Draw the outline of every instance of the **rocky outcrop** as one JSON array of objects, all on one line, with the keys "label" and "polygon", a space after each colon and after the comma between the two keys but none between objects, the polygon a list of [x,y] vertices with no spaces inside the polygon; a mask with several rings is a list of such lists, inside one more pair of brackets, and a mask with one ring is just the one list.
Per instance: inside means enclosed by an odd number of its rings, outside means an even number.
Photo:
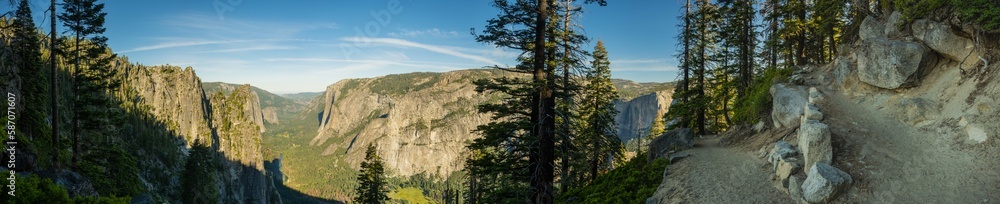
[{"label": "rocky outcrop", "polygon": [[223,154],[229,163],[225,161],[223,170],[217,173],[220,191],[224,202],[243,203],[262,203],[270,201],[268,196],[272,190],[264,174],[261,129],[263,123],[257,94],[251,90],[249,84],[235,88],[229,95],[219,92],[211,97],[213,126],[215,133],[212,147]]},{"label": "rocky outcrop", "polygon": [[936,61],[936,57],[934,57],[932,52],[920,43],[875,38],[875,39],[864,40],[860,43],[860,47],[857,52],[858,75],[861,81],[871,85],[887,89],[892,89],[916,86],[925,73]]},{"label": "rocky outcrop", "polygon": [[[222,197],[218,200],[228,203],[266,203],[275,200],[271,198],[275,189],[266,183],[264,175],[261,140],[263,130],[263,117],[258,96],[249,86],[230,87],[226,93],[217,92],[210,96],[206,93],[200,80],[191,67],[183,69],[172,66],[145,66],[130,64],[124,58],[119,60],[117,68],[122,75],[123,89],[117,93],[119,98],[126,98],[137,111],[146,113],[178,137],[177,148],[184,152],[196,142],[209,145],[215,150],[221,168],[216,168],[217,187]],[[179,199],[177,193],[183,162],[175,163],[171,166],[164,162],[151,158],[140,158],[139,162],[143,172],[156,171],[166,171],[171,181],[165,186],[146,183],[146,188],[153,194],[170,199]],[[154,180],[163,178],[144,178],[161,174],[143,174],[144,180]],[[178,155],[178,159],[183,161],[183,155]]]},{"label": "rocky outcrop", "polygon": [[787,86],[783,84],[774,84],[770,90],[772,97],[772,109],[771,118],[775,127],[780,128],[786,127],[791,128],[797,127],[803,112],[802,108],[807,102],[805,91],[801,86]]},{"label": "rocky outcrop", "polygon": [[167,124],[168,128],[188,142],[199,141],[209,141],[211,134],[207,115],[210,105],[199,79],[191,67],[183,69],[173,66],[154,66],[150,67],[133,65],[119,67],[125,77],[121,81],[135,91],[135,96],[132,100],[144,106],[157,120]]},{"label": "rocky outcrop", "polygon": [[462,154],[466,143],[479,136],[472,132],[478,126],[490,121],[489,115],[477,113],[476,105],[499,98],[489,94],[484,95],[477,93],[471,81],[481,78],[494,76],[500,72],[489,70],[464,70],[446,73],[421,73],[383,76],[378,78],[356,79],[346,79],[327,87],[323,100],[323,105],[317,135],[310,141],[310,145],[326,148],[322,155],[346,155],[345,160],[354,168],[358,168],[364,157],[363,147],[374,143],[388,168],[396,174],[406,176],[424,172],[430,175],[446,176],[462,168]]},{"label": "rocky outcrop", "polygon": [[802,195],[806,201],[813,203],[827,203],[833,200],[840,193],[846,190],[847,188],[853,181],[850,175],[830,165],[822,163],[816,163],[809,169],[806,180],[802,183]]},{"label": "rocky outcrop", "polygon": [[944,57],[950,60],[961,63],[962,67],[965,69],[973,68],[981,63],[980,56],[984,56],[983,49],[975,49],[976,44],[972,39],[960,36],[955,33],[950,25],[943,23],[931,21],[924,19],[913,21],[911,25],[913,37]]},{"label": "rocky outcrop", "polygon": [[664,133],[652,141],[649,145],[649,149],[648,160],[651,161],[658,158],[666,158],[670,153],[670,152],[675,150],[694,147],[694,134],[690,128],[679,128]]},{"label": "rocky outcrop", "polygon": [[[466,143],[480,136],[471,131],[491,120],[490,115],[478,113],[476,106],[488,102],[495,102],[500,99],[499,95],[478,93],[471,82],[478,79],[496,77],[505,73],[495,70],[481,70],[462,70],[443,73],[412,73],[360,79],[345,79],[329,86],[321,97],[321,112],[309,113],[317,116],[319,123],[316,136],[310,141],[310,145],[324,147],[323,155],[342,156],[352,168],[358,168],[364,157],[364,151],[358,151],[369,144],[375,144],[387,166],[395,175],[406,176],[423,173],[445,177],[462,168]],[[627,101],[619,101],[616,105],[620,112],[618,116],[619,130],[622,139],[630,139],[646,135],[654,119],[663,115],[670,100],[670,90],[641,96]]]},{"label": "rocky outcrop", "polygon": [[666,113],[672,100],[672,91],[660,91],[649,94],[640,96],[630,100],[617,100],[615,103],[615,108],[618,112],[615,118],[618,123],[618,130],[619,139],[624,142],[641,137],[646,136],[656,118],[663,117]]}]

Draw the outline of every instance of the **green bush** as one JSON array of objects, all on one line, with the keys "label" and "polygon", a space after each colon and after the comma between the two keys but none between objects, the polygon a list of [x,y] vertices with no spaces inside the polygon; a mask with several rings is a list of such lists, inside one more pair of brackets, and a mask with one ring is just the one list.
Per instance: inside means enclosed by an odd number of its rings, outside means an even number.
[{"label": "green bush", "polygon": [[934,11],[938,9],[949,9],[962,20],[968,22],[972,22],[982,26],[987,32],[1000,33],[1000,1],[992,0],[896,0],[895,5],[899,10],[905,20],[910,21],[929,15]]},{"label": "green bush", "polygon": [[651,163],[647,162],[646,154],[639,154],[623,165],[605,174],[598,176],[598,178],[585,186],[567,191],[567,192],[558,196],[557,202],[564,203],[645,203],[645,200],[654,193],[661,182],[663,178],[663,172],[669,162],[665,159],[659,159],[655,160]]},{"label": "green bush", "polygon": [[109,147],[98,147],[93,154],[89,154],[87,158],[80,163],[80,173],[92,181],[94,187],[100,195],[119,196],[131,196],[145,191],[141,183],[137,159],[132,155],[127,153],[119,147],[113,146]]},{"label": "green bush", "polygon": [[767,115],[771,107],[771,97],[769,90],[774,83],[787,79],[793,72],[793,68],[772,68],[766,70],[762,76],[756,79],[753,86],[745,96],[736,100],[733,120],[738,124],[752,124],[757,123],[760,118]]},{"label": "green bush", "polygon": [[[16,187],[15,190],[15,196],[11,196],[7,194],[8,190],[5,185],[2,195],[0,195],[0,203],[70,203],[72,202],[65,188],[59,186],[49,179],[45,178],[41,178],[36,175],[32,175],[27,177],[19,175],[15,180]],[[10,174],[6,171],[2,171],[1,175],[6,179]]]}]

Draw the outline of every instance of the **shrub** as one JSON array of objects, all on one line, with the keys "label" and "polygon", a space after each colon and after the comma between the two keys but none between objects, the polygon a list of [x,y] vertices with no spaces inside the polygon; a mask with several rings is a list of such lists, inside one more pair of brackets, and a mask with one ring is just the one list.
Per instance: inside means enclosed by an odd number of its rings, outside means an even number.
[{"label": "shrub", "polygon": [[[27,176],[27,177],[19,175],[15,180],[16,186],[15,196],[9,196],[6,190],[0,196],[0,203],[71,203],[71,200],[65,188],[59,186],[49,179],[45,178],[41,178],[36,175]],[[3,178],[7,178],[10,174],[6,171],[0,171]],[[7,187],[2,187],[6,189]]]},{"label": "shrub", "polygon": [[1000,33],[1000,2],[993,0],[896,0],[895,5],[907,21],[911,21],[928,15],[932,12],[939,9],[949,9],[963,21],[975,23],[982,26],[987,32]]},{"label": "shrub", "polygon": [[659,159],[655,160],[651,163],[647,162],[645,154],[639,154],[623,165],[605,174],[598,176],[598,178],[585,186],[570,190],[563,194],[558,196],[557,202],[562,203],[645,203],[645,200],[654,193],[661,182],[663,178],[663,171],[669,163],[666,159]]},{"label": "shrub", "polygon": [[765,70],[761,77],[756,78],[753,86],[744,97],[737,99],[735,103],[733,120],[738,124],[752,124],[757,123],[760,118],[767,115],[771,107],[771,97],[769,90],[774,83],[787,79],[794,70],[791,68],[773,68]]}]

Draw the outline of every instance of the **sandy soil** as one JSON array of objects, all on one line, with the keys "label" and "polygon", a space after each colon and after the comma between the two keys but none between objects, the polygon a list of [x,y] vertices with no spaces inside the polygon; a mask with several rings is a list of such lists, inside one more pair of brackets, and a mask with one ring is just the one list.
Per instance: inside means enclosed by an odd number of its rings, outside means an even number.
[{"label": "sandy soil", "polygon": [[996,167],[997,162],[982,158],[987,154],[976,150],[960,148],[950,136],[933,131],[922,130],[900,122],[891,116],[862,101],[853,100],[841,94],[835,93],[827,96],[828,102],[820,106],[826,117],[824,122],[831,126],[835,152],[835,166],[844,169],[854,177],[855,183],[849,192],[839,201],[869,203],[1000,203],[1000,169]]},{"label": "sandy soil", "polygon": [[667,166],[667,185],[671,190],[668,203],[791,203],[789,196],[777,188],[773,187],[769,171],[770,165],[765,161],[748,153],[731,148],[725,148],[717,145],[719,140],[716,136],[697,140],[695,149],[684,150],[692,155]]}]

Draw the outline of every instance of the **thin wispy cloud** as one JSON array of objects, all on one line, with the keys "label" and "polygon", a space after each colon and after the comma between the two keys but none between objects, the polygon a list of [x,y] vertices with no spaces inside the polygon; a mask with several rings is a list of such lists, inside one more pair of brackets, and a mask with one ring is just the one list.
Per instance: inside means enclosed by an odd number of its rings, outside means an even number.
[{"label": "thin wispy cloud", "polygon": [[145,46],[140,47],[122,51],[118,53],[125,53],[141,51],[155,50],[173,48],[187,47],[207,45],[218,44],[222,44],[244,42],[249,42],[246,40],[224,40],[220,41],[190,41],[170,42],[166,42],[153,45]]},{"label": "thin wispy cloud", "polygon": [[270,62],[309,62],[313,63],[322,62],[327,62],[346,63],[350,65],[366,64],[381,65],[391,65],[404,67],[421,68],[427,68],[439,70],[452,70],[463,69],[471,67],[481,66],[481,65],[453,63],[445,63],[421,61],[409,61],[377,60],[354,60],[342,59],[320,58],[266,58],[261,61]]},{"label": "thin wispy cloud", "polygon": [[485,63],[489,65],[500,65],[500,62],[485,57],[473,55],[457,51],[448,47],[425,44],[394,38],[376,38],[355,37],[351,38],[342,38],[341,40],[353,43],[359,43],[363,44],[370,43],[382,44],[406,47],[422,49],[429,51],[452,56],[476,61]]},{"label": "thin wispy cloud", "polygon": [[298,47],[286,46],[257,46],[255,47],[248,47],[229,49],[213,50],[209,51],[195,52],[198,53],[224,53],[243,52],[258,51],[281,50],[288,50],[295,49]]},{"label": "thin wispy cloud", "polygon": [[402,37],[419,37],[423,36],[440,37],[455,37],[459,35],[459,32],[455,31],[443,31],[437,28],[431,28],[433,29],[421,30],[406,30],[404,29],[398,32],[392,32],[387,34],[388,36],[397,38]]}]

